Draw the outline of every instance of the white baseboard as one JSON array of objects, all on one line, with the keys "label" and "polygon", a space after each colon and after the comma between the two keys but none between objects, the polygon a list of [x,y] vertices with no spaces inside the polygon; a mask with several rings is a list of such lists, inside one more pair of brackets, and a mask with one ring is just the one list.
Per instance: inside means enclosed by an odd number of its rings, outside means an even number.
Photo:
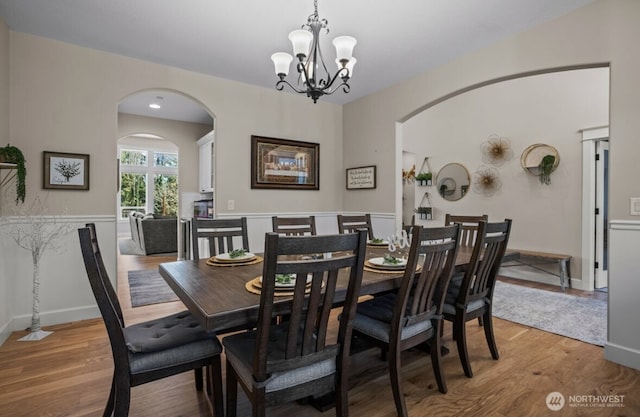
[{"label": "white baseboard", "polygon": [[[40,312],[41,326],[48,326],[63,323],[67,323],[102,317],[96,304],[92,306],[83,306],[67,309],[54,311]],[[13,316],[13,331],[22,330],[30,328],[32,316],[30,315]]]},{"label": "white baseboard", "polygon": [[0,329],[0,346],[7,340],[13,331],[12,322],[13,321],[10,321],[6,323]]},{"label": "white baseboard", "polygon": [[640,370],[640,351],[622,346],[607,342],[604,347],[604,356],[607,360],[635,369]]}]

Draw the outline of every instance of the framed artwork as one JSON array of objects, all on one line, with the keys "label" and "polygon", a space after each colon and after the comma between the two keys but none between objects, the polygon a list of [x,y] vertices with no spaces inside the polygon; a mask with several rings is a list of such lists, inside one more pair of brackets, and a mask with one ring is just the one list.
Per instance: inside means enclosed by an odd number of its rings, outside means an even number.
[{"label": "framed artwork", "polygon": [[273,138],[251,135],[251,189],[296,189],[319,190],[319,143],[314,143]]},{"label": "framed artwork", "polygon": [[346,189],[350,190],[359,189],[376,189],[376,165],[369,166],[350,168],[346,169]]},{"label": "framed artwork", "polygon": [[88,154],[65,153],[43,151],[43,188],[48,189],[89,190],[89,174],[90,170]]}]

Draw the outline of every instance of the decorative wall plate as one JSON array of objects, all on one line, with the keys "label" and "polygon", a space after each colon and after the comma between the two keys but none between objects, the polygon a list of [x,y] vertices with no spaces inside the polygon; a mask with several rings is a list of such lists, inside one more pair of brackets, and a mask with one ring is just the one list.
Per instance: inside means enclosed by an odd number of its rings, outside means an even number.
[{"label": "decorative wall plate", "polygon": [[534,144],[526,148],[521,155],[521,165],[523,169],[533,175],[538,176],[540,175],[538,167],[544,156],[551,155],[555,157],[555,159],[551,173],[555,170],[559,164],[560,158],[557,149],[550,145],[540,143]]}]

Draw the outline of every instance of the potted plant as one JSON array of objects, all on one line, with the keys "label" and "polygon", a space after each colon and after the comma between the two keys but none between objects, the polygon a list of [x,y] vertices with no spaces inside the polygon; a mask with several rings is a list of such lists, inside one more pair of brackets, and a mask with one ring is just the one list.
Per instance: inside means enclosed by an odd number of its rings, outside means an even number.
[{"label": "potted plant", "polygon": [[555,156],[551,155],[545,155],[538,166],[540,182],[543,184],[548,185],[550,184],[550,176],[554,168],[555,160]]},{"label": "potted plant", "polygon": [[415,178],[419,183],[419,185],[424,186],[430,186],[432,183],[432,173],[430,172],[419,172],[415,177]]},{"label": "potted plant", "polygon": [[423,220],[431,220],[432,218],[432,207],[427,207],[421,206],[423,207],[419,207],[414,211],[419,214],[419,218]]},{"label": "potted plant", "polygon": [[19,148],[18,148],[9,144],[4,147],[0,147],[0,162],[15,164],[17,172],[16,179],[17,177],[16,188],[16,204],[20,201],[24,203],[26,192],[26,162],[23,154]]}]

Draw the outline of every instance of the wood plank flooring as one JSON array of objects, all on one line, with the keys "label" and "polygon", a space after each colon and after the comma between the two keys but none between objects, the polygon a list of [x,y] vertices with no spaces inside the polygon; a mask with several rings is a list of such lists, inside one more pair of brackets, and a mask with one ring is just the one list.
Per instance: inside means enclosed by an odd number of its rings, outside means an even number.
[{"label": "wood plank flooring", "polygon": [[[438,392],[428,356],[418,351],[408,351],[403,357],[403,379],[407,405],[411,417],[442,416],[484,417],[489,416],[640,416],[640,372],[604,360],[602,348],[495,318],[496,337],[501,356],[497,361],[492,360],[481,329],[476,322],[468,322],[468,334],[474,379],[464,377],[451,336],[450,324],[445,327],[445,342],[452,350],[443,360],[449,393],[443,395]],[[26,332],[15,332],[0,348],[0,417],[101,416],[108,395],[112,369],[111,351],[105,329],[100,319],[48,327],[54,334],[38,342],[17,342]],[[130,417],[187,416],[210,416],[204,397],[195,391],[192,374],[188,373],[134,388]],[[349,396],[351,417],[394,416],[395,412],[386,365],[374,349],[353,356],[353,385]],[[156,269],[158,263],[175,259],[163,257],[120,256],[118,262],[118,292],[127,323],[131,324],[184,309],[179,301],[131,309],[127,283],[127,271],[137,269]],[[583,403],[581,408],[565,406],[560,412],[552,412],[545,405],[545,397],[552,391],[562,392],[567,400],[569,395],[624,395],[622,408],[594,407],[592,403]],[[309,406],[295,403],[268,409],[268,415],[276,417],[290,417],[335,416],[334,409],[321,413]],[[242,396],[237,416],[250,416],[250,409]],[[558,288],[515,280],[506,281],[558,291]],[[604,293],[585,293],[575,290],[568,290],[574,294],[591,297],[607,297]]]}]

